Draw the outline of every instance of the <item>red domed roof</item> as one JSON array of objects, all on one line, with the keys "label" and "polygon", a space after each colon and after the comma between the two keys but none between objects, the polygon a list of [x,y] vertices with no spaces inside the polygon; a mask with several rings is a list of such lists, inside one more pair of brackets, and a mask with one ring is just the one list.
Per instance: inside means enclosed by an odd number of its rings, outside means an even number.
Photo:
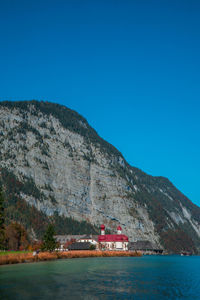
[{"label": "red domed roof", "polygon": [[98,238],[99,242],[104,241],[106,241],[106,236],[105,235],[102,235],[98,236]]},{"label": "red domed roof", "polygon": [[128,242],[128,237],[125,235],[119,234],[121,235],[117,234],[119,235],[115,234],[117,235],[99,235],[98,237],[98,241],[101,242]]},{"label": "red domed roof", "polygon": [[105,228],[105,226],[103,224],[100,226],[101,230],[104,230]]},{"label": "red domed roof", "polygon": [[121,226],[119,225],[117,228],[117,230],[122,230]]}]

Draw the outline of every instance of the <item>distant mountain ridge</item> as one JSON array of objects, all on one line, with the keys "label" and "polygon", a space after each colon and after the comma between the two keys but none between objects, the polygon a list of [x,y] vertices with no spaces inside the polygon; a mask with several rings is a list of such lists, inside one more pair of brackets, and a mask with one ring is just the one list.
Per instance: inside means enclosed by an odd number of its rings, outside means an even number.
[{"label": "distant mountain ridge", "polygon": [[32,236],[40,236],[46,223],[52,218],[56,224],[58,233],[84,233],[80,230],[87,230],[96,233],[100,224],[104,222],[109,231],[113,232],[118,224],[122,225],[124,233],[128,235],[132,241],[141,240],[148,240],[157,244],[174,253],[184,250],[196,252],[200,250],[200,208],[194,204],[178,190],[173,185],[167,178],[150,176],[137,168],[130,166],[116,148],[98,136],[97,132],[92,128],[84,118],[74,111],[61,105],[47,102],[34,101],[0,102],[0,178],[7,195],[6,210],[7,220],[16,220],[22,223],[29,231]]}]

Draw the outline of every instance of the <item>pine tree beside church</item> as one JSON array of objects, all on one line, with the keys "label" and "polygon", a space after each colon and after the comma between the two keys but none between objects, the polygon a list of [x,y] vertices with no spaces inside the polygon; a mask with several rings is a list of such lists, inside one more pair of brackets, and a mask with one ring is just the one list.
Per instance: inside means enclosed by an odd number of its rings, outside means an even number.
[{"label": "pine tree beside church", "polygon": [[42,247],[41,246],[42,251],[49,251],[51,252],[55,250],[56,249],[57,243],[54,237],[55,233],[54,226],[51,224],[49,224],[43,238],[43,242]]}]

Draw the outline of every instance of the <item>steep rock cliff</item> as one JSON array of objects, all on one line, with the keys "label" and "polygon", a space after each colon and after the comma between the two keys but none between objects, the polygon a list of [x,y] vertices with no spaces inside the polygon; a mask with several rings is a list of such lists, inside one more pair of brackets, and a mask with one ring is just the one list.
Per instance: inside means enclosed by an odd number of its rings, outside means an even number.
[{"label": "steep rock cliff", "polygon": [[[200,246],[200,208],[196,206],[172,185],[166,178],[149,176],[140,170],[129,165],[118,150],[102,139],[98,135],[89,125],[86,120],[77,113],[61,105],[46,102],[29,101],[25,102],[0,102],[0,154],[1,180],[6,188],[5,176],[1,176],[6,172],[13,175],[15,179],[19,184],[17,190],[19,201],[24,202],[35,209],[44,216],[60,216],[64,219],[71,217],[78,221],[83,221],[98,226],[103,222],[111,231],[116,230],[116,225],[121,224],[124,232],[129,236],[130,240],[148,240],[162,246],[170,251],[177,252],[183,250],[198,250]],[[34,232],[31,224],[23,224]],[[13,219],[14,215],[10,214],[8,218]]]}]

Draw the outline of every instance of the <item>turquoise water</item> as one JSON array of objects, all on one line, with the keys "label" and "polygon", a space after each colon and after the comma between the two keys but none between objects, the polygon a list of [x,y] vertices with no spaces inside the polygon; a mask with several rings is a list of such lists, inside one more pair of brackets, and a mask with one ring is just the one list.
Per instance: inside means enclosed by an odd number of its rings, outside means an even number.
[{"label": "turquoise water", "polygon": [[146,256],[139,258],[130,257],[118,258],[88,258],[82,259],[60,260],[49,262],[2,266],[0,268],[0,299],[23,300],[36,299],[41,300],[84,299],[171,299],[200,299],[200,257],[196,256],[187,257],[173,256]]}]

